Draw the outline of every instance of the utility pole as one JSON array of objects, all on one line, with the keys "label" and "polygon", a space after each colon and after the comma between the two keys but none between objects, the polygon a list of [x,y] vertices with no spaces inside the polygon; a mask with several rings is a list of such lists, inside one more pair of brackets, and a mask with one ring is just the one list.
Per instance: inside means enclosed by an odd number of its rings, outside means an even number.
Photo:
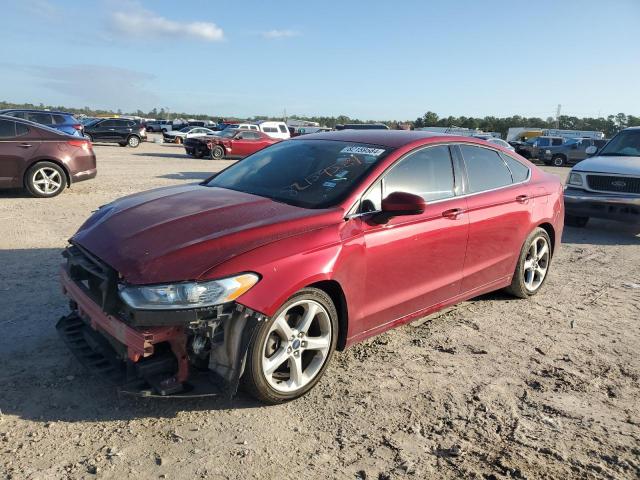
[{"label": "utility pole", "polygon": [[556,115],[555,128],[558,129],[559,129],[559,122],[561,111],[561,104],[558,104],[557,107]]},{"label": "utility pole", "polygon": [[283,120],[286,124],[287,120],[287,115],[286,108],[284,108],[283,113]]}]

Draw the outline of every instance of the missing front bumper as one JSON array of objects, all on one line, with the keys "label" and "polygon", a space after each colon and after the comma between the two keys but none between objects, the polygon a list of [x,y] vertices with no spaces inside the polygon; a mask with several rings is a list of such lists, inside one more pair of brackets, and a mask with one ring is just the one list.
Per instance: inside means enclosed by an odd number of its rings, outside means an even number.
[{"label": "missing front bumper", "polygon": [[223,336],[213,343],[205,363],[190,349],[193,339],[207,328],[206,324],[180,326],[132,327],[116,317],[106,313],[71,279],[66,270],[61,269],[61,280],[63,291],[71,300],[72,312],[58,321],[57,330],[72,352],[89,371],[116,384],[122,393],[144,396],[171,396],[194,397],[225,395],[232,398],[237,392],[247,352],[259,326],[266,318],[261,314],[237,304],[231,306],[230,311],[215,321],[223,326]]}]

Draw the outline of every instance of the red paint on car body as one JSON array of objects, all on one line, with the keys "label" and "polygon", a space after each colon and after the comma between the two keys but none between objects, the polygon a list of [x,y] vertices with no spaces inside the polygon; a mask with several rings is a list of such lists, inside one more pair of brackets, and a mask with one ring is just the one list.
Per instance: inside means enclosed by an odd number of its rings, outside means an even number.
[{"label": "red paint on car body", "polygon": [[[562,187],[558,177],[546,173],[524,159],[495,145],[466,137],[436,136],[418,132],[374,131],[340,131],[313,135],[314,139],[342,140],[393,148],[392,152],[370,169],[365,178],[338,206],[326,209],[307,209],[240,192],[201,185],[190,185],[158,189],[125,198],[88,220],[72,239],[117,270],[124,281],[133,284],[149,284],[190,280],[216,279],[244,272],[257,272],[262,279],[236,301],[267,316],[273,315],[286,299],[303,287],[320,282],[333,282],[343,293],[346,307],[347,345],[468,298],[509,285],[524,240],[535,227],[543,225],[550,227],[555,250],[559,246],[563,225]],[[351,216],[352,209],[368,187],[404,155],[420,147],[438,144],[475,144],[511,155],[531,169],[528,181],[491,191],[461,196],[426,204],[423,212],[414,215],[393,217],[382,225],[365,216]],[[302,141],[312,136],[303,136],[289,141]]]}]

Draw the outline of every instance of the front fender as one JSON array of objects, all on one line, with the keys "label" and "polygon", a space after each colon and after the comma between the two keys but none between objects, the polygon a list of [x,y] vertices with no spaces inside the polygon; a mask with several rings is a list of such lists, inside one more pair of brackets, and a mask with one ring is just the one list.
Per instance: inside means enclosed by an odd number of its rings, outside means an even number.
[{"label": "front fender", "polygon": [[[248,252],[228,261],[206,273],[206,278],[219,278],[249,271],[258,273],[262,278],[254,287],[237,299],[238,303],[267,316],[273,316],[283,303],[295,293],[305,287],[318,282],[329,280],[337,282],[342,289],[347,303],[347,314],[349,319],[358,318],[359,305],[364,290],[364,245],[360,231],[355,222],[348,221],[281,240]],[[349,320],[349,333],[353,325]]]}]

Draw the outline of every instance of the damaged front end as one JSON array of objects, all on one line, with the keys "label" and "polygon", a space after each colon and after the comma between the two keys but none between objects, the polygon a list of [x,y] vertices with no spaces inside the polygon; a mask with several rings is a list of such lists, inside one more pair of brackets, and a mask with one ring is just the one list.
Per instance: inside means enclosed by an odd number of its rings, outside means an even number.
[{"label": "damaged front end", "polygon": [[143,310],[133,309],[123,301],[118,293],[120,279],[117,272],[79,245],[71,245],[62,253],[66,260],[61,269],[60,275],[63,292],[70,300],[71,313],[59,320],[56,328],[75,356],[92,372],[107,378],[119,386],[120,392],[145,396],[206,396],[225,395],[231,398],[237,391],[248,348],[260,324],[267,317],[234,301],[200,308],[164,310]]}]

